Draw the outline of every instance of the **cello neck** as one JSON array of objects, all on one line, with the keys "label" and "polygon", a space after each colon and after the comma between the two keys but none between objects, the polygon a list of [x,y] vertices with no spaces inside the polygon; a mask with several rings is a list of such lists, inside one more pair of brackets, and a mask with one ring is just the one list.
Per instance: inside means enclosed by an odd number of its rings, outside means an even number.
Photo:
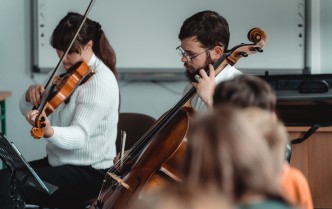
[{"label": "cello neck", "polygon": [[[130,151],[129,154],[134,161],[140,154],[141,152],[145,147],[160,130],[172,119],[177,112],[181,110],[184,105],[194,96],[196,92],[196,88],[192,87],[171,109],[165,114],[160,118],[157,121],[138,141]],[[228,52],[230,53],[224,53],[224,55],[215,62],[213,66],[216,69],[220,69],[219,66],[223,66],[222,67],[220,71],[228,64],[226,58],[232,53]]]},{"label": "cello neck", "polygon": [[[264,31],[259,28],[252,28],[247,35],[248,40],[254,43],[244,44],[242,43],[225,52],[213,65],[214,69],[216,69],[216,75],[218,75],[228,64],[232,66],[242,57],[246,57],[249,55],[254,54],[258,52],[263,52],[262,48],[264,48],[266,44],[266,35]],[[157,133],[178,113],[182,108],[196,93],[196,90],[193,86],[169,111],[159,118],[155,124],[141,137],[133,147],[128,154],[134,159],[138,157],[141,152]]]}]

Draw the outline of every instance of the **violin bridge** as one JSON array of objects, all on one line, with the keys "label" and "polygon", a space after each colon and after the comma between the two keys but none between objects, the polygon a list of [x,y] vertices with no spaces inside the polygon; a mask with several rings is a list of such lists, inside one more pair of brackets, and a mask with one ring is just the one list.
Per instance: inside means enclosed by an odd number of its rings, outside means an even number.
[{"label": "violin bridge", "polygon": [[112,176],[110,177],[112,178],[120,184],[127,189],[129,189],[130,188],[128,184],[127,184],[119,177],[113,173],[109,172],[108,171],[108,175]]},{"label": "violin bridge", "polygon": [[53,83],[55,85],[59,85],[61,81],[61,80],[60,76],[56,76],[55,78],[54,76]]}]

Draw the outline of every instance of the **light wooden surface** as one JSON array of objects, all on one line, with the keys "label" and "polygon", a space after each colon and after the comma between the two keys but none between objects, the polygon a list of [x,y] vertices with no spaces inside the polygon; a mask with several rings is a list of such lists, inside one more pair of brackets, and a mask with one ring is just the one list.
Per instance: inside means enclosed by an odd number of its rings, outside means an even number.
[{"label": "light wooden surface", "polygon": [[9,91],[0,91],[0,101],[2,101],[6,99],[8,97],[12,95],[13,94]]},{"label": "light wooden surface", "polygon": [[[314,208],[332,208],[332,127],[321,127],[312,135],[306,140],[299,144],[292,145],[292,150],[291,165],[296,167],[301,170],[306,177],[307,177],[312,194],[313,198]],[[287,127],[291,139],[295,139],[303,136],[304,134],[310,127]]]}]

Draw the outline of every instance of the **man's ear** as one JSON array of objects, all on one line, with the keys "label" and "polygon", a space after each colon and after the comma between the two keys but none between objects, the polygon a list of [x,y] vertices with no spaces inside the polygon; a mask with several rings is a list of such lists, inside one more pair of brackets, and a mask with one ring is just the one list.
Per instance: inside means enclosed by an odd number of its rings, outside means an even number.
[{"label": "man's ear", "polygon": [[212,60],[216,61],[223,55],[224,51],[223,47],[220,46],[216,46],[210,50]]}]

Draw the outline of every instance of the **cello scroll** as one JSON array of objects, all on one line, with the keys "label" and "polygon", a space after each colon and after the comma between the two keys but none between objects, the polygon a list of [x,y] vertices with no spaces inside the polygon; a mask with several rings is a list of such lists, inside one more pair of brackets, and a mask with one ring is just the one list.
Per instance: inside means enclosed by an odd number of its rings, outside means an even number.
[{"label": "cello scroll", "polygon": [[241,44],[232,48],[230,51],[232,52],[226,59],[229,64],[233,66],[241,57],[246,57],[249,55],[259,52],[259,53],[263,52],[263,48],[265,47],[267,39],[265,32],[259,28],[252,28],[248,33],[247,37],[249,41],[253,42],[253,44]]}]

